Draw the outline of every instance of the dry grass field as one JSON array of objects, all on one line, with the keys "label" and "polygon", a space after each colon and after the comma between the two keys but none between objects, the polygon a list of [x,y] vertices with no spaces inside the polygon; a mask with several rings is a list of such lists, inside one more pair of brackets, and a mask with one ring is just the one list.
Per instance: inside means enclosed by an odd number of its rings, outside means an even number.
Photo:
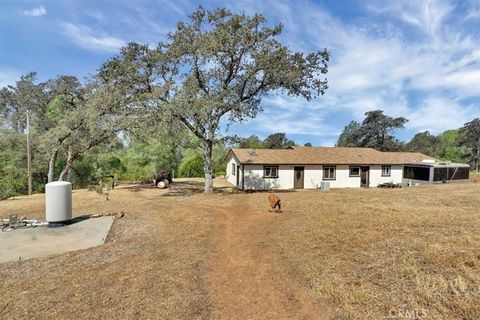
[{"label": "dry grass field", "polygon": [[[99,213],[125,211],[126,215],[115,222],[106,244],[95,248],[39,259],[0,264],[0,319],[61,319],[163,319],[167,318],[268,319],[360,319],[405,318],[412,315],[426,319],[480,319],[480,182],[394,189],[345,189],[328,192],[314,191],[282,192],[283,214],[267,213],[266,193],[243,194],[221,185],[214,195],[202,195],[200,181],[174,183],[169,191],[139,186],[126,186],[112,191],[108,200],[94,192],[79,190],[74,192],[74,214]],[[43,210],[43,194],[29,197],[20,197],[0,202],[0,217],[12,213],[41,218]]]}]

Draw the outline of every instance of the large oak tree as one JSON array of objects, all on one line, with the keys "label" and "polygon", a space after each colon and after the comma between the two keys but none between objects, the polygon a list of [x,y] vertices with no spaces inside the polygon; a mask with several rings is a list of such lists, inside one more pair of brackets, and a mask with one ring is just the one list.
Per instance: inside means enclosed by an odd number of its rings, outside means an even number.
[{"label": "large oak tree", "polygon": [[225,9],[217,9],[210,12],[199,7],[190,17],[189,22],[179,22],[174,32],[169,35],[167,41],[154,48],[142,44],[132,43],[122,49],[119,55],[106,62],[99,71],[99,78],[108,86],[121,91],[124,96],[129,99],[128,106],[135,111],[161,120],[181,123],[201,140],[204,156],[205,192],[213,192],[212,165],[212,147],[217,138],[220,125],[244,121],[257,115],[262,110],[261,99],[269,93],[282,93],[311,99],[325,92],[327,88],[327,81],[323,76],[327,71],[329,54],[326,49],[316,52],[305,54],[291,50],[278,39],[283,29],[281,25],[273,27],[265,26],[266,19],[260,14],[249,16],[242,13],[235,14]]}]

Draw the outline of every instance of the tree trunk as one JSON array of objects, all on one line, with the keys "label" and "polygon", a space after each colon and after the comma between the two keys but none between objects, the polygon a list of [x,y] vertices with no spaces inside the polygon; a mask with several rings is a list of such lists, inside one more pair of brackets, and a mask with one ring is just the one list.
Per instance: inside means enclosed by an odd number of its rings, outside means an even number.
[{"label": "tree trunk", "polygon": [[479,173],[480,157],[480,149],[478,149],[476,153],[476,171],[477,175]]},{"label": "tree trunk", "polygon": [[51,155],[49,163],[48,178],[48,183],[52,182],[54,179],[54,171],[57,158],[58,154],[58,150],[54,150],[54,151]]},{"label": "tree trunk", "polygon": [[26,122],[27,122],[26,126],[27,154],[27,162],[28,182],[28,195],[32,195],[32,158],[31,149],[30,128],[30,120],[29,111],[27,108],[26,117]]},{"label": "tree trunk", "polygon": [[205,159],[204,163],[205,183],[205,188],[204,192],[207,193],[213,193],[213,174],[212,155],[213,143],[212,141],[208,139],[208,140],[204,141],[204,153]]},{"label": "tree trunk", "polygon": [[71,167],[73,163],[74,160],[72,154],[71,146],[69,146],[68,151],[67,157],[67,161],[65,166],[62,171],[59,177],[58,181],[70,181],[70,175]]}]

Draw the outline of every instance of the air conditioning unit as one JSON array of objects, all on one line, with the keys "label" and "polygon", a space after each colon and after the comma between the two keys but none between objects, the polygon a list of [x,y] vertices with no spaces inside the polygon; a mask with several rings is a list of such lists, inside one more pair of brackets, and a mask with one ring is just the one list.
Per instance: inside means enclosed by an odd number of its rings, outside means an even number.
[{"label": "air conditioning unit", "polygon": [[321,190],[324,191],[329,191],[330,189],[330,182],[328,182],[322,181],[320,187]]}]

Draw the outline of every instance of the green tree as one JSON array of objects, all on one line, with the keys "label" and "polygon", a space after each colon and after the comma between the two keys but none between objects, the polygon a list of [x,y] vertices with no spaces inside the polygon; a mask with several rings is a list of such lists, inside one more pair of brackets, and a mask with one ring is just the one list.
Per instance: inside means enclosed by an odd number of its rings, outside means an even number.
[{"label": "green tree", "polygon": [[[33,72],[26,75],[21,76],[19,81],[16,82],[15,85],[6,87],[0,90],[0,125],[4,128],[10,131],[11,134],[16,133],[15,137],[18,138],[26,132],[27,126],[27,118],[32,119],[32,115],[37,114],[42,105],[44,105],[46,97],[44,93],[44,84],[36,84],[36,73]],[[25,153],[25,166],[32,164],[32,170],[23,178],[28,180],[28,193],[32,191],[34,174],[41,179],[43,175],[33,169],[34,160],[37,164],[42,156],[39,152],[35,158],[31,152],[38,147],[36,139],[39,135],[36,129],[29,126],[29,134],[23,137],[30,142],[25,149],[19,152]]]},{"label": "green tree", "polygon": [[198,151],[194,150],[189,150],[186,154],[181,163],[179,167],[179,177],[202,177],[203,175],[204,158]]},{"label": "green tree", "polygon": [[96,183],[93,178],[96,178],[95,172],[97,168],[97,157],[93,156],[84,156],[72,166],[72,178],[71,180],[72,184],[78,187],[83,188],[87,187],[91,183]]},{"label": "green tree", "polygon": [[369,147],[381,151],[397,151],[402,148],[402,143],[392,135],[394,130],[404,128],[404,124],[409,121],[402,117],[394,118],[384,115],[383,110],[374,110],[365,113],[365,117],[359,130],[359,134],[362,147]]},{"label": "green tree", "polygon": [[459,129],[458,144],[465,147],[469,148],[470,152],[466,156],[467,161],[472,163],[477,173],[479,172],[480,160],[480,118],[476,118],[469,122],[465,123],[463,127]]},{"label": "green tree", "polygon": [[218,142],[214,145],[212,158],[213,164],[213,171],[215,175],[215,176],[224,175],[226,174],[226,165],[225,158],[229,149],[225,144],[226,143]]},{"label": "green tree", "polygon": [[415,135],[405,146],[406,151],[423,153],[430,156],[435,157],[438,151],[441,142],[439,137],[433,135],[428,131],[420,132]]},{"label": "green tree", "polygon": [[[173,172],[177,170],[182,158],[182,144],[179,140],[177,145],[173,140],[162,140],[154,138],[143,139],[133,138],[126,147],[110,155],[118,159],[120,163],[116,170],[112,165],[103,165],[104,171],[110,166],[110,174],[114,174],[118,175],[120,179],[130,181],[151,181],[155,173],[160,171]],[[113,161],[110,157],[108,161]]]},{"label": "green tree", "polygon": [[48,96],[48,102],[43,105],[35,115],[35,123],[41,135],[41,145],[45,154],[48,154],[48,182],[54,181],[55,175],[55,170],[59,154],[63,151],[65,151],[75,143],[74,133],[85,125],[85,92],[81,84],[75,77],[67,76],[61,76],[55,79],[49,80],[45,83],[46,92]]},{"label": "green tree", "polygon": [[26,128],[26,116],[27,110],[35,114],[45,103],[44,84],[36,84],[36,73],[32,72],[21,76],[14,86],[9,86],[5,87],[0,90],[0,112],[2,120],[0,123],[3,127],[11,129],[18,133],[23,133]]},{"label": "green tree", "polygon": [[284,149],[290,146],[294,146],[295,142],[294,141],[287,138],[285,133],[276,133],[269,135],[263,142],[265,148],[270,149]]},{"label": "green tree", "polygon": [[246,138],[241,138],[238,144],[238,147],[241,148],[257,149],[261,149],[265,148],[265,146],[263,142],[259,137],[255,135],[252,135]]},{"label": "green tree", "polygon": [[26,146],[24,137],[22,133],[18,133],[13,130],[0,129],[0,200],[19,194],[24,194],[27,190],[27,178],[26,155],[25,150]]},{"label": "green tree", "polygon": [[49,163],[48,182],[53,181],[58,155],[63,154],[65,158],[64,166],[58,176],[58,180],[69,180],[72,167],[74,163],[87,153],[97,151],[101,148],[108,149],[117,145],[118,141],[116,134],[127,126],[119,120],[126,118],[120,116],[115,108],[119,109],[124,105],[118,102],[118,98],[107,88],[99,87],[94,81],[83,85],[75,77],[61,76],[55,79],[48,81],[46,86],[49,96],[49,102],[45,106],[43,110],[37,117],[38,127],[43,123],[45,127],[43,137],[43,146],[45,151],[49,156]]},{"label": "green tree", "polygon": [[336,145],[338,147],[357,147],[361,146],[360,135],[360,131],[361,125],[356,121],[351,121],[343,130],[338,139]]},{"label": "green tree", "polygon": [[439,142],[440,140],[439,146],[436,152],[436,157],[441,159],[454,162],[462,162],[468,152],[468,147],[463,147],[458,145],[459,129],[455,129],[453,130],[449,130],[445,131],[438,136]]},{"label": "green tree", "polygon": [[312,147],[312,144],[310,142],[306,142],[304,145],[304,147]]},{"label": "green tree", "polygon": [[190,17],[190,22],[179,22],[174,32],[170,34],[166,43],[161,43],[155,48],[133,43],[122,49],[120,54],[110,60],[101,67],[99,76],[108,88],[115,88],[125,97],[129,98],[130,109],[159,118],[163,118],[165,122],[178,121],[191,131],[202,143],[204,158],[205,192],[213,192],[213,171],[212,154],[221,120],[226,118],[227,122],[241,122],[253,117],[262,110],[261,101],[264,96],[273,91],[282,91],[288,95],[304,97],[309,100],[325,92],[327,88],[327,80],[320,77],[326,73],[329,54],[327,50],[306,54],[292,51],[278,40],[282,30],[281,24],[272,28],[264,26],[266,19],[261,15],[234,14],[225,9],[207,11],[199,7]]}]

